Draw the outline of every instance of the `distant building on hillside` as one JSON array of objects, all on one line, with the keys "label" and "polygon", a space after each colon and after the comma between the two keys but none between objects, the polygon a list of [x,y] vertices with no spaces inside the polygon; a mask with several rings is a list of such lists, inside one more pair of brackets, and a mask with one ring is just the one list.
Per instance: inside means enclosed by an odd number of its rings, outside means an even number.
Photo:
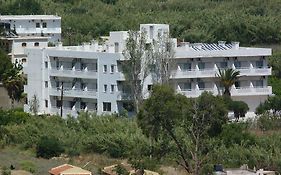
[{"label": "distant building on hillside", "polygon": [[[218,166],[215,165],[214,174],[217,175],[275,175],[275,171],[269,171],[261,169],[257,170],[255,170],[249,169],[247,165],[244,165],[239,168],[232,168],[222,169],[222,165]],[[218,167],[219,167],[219,169],[215,169]]]},{"label": "distant building on hillside", "polygon": [[35,37],[48,37],[50,42],[54,43],[62,41],[61,40],[61,17],[53,15],[0,15],[0,26],[10,33],[16,34],[17,36],[28,37],[30,36]]},{"label": "distant building on hillside", "polygon": [[[126,85],[121,63],[125,61],[122,53],[124,49],[128,35],[128,31],[116,31],[110,33],[108,41],[100,45],[96,42],[86,43],[80,46],[71,46],[63,47],[61,44],[55,47],[41,48],[28,48],[24,50],[27,57],[27,67],[23,70],[27,75],[27,84],[25,87],[29,102],[35,94],[39,100],[39,112],[43,114],[60,114],[60,108],[62,103],[63,116],[70,114],[76,116],[78,111],[94,111],[99,114],[108,113],[118,113],[125,110],[132,112],[131,98],[130,89]],[[231,87],[231,94],[233,99],[243,101],[247,103],[250,109],[246,116],[255,116],[254,112],[257,106],[268,98],[272,93],[272,89],[267,82],[272,70],[268,63],[268,57],[272,55],[272,50],[268,48],[262,48],[240,47],[238,42],[227,43],[222,41],[215,43],[208,44],[204,43],[195,43],[191,44],[186,42],[178,43],[176,39],[172,39],[175,52],[175,66],[171,67],[172,71],[170,82],[176,91],[189,97],[195,98],[205,91],[211,92],[215,95],[222,94],[223,89],[216,75],[219,69],[223,69],[232,68],[240,71],[241,76],[237,82]],[[145,33],[148,44],[157,39],[165,33],[169,33],[169,25],[161,24],[141,24],[139,29]],[[149,76],[145,79],[143,93],[147,98],[153,84],[152,76]],[[29,104],[25,104],[25,109],[28,113]],[[63,91],[63,101],[61,101],[61,91]]]},{"label": "distant building on hillside", "polygon": [[49,174],[52,175],[92,175],[92,173],[90,171],[82,169],[82,168],[67,164],[62,165],[57,167],[55,167],[49,170]]}]

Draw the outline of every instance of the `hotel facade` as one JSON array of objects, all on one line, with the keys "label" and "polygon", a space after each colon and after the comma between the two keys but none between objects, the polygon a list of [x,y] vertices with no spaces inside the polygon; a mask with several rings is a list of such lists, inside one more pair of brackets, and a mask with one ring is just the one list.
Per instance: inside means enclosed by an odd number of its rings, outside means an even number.
[{"label": "hotel facade", "polygon": [[[60,43],[57,47],[35,48],[26,48],[24,53],[28,56],[27,65],[24,69],[28,79],[24,89],[27,94],[28,102],[25,106],[25,111],[29,112],[30,104],[35,94],[38,99],[39,105],[39,113],[44,114],[60,114],[61,104],[62,104],[63,117],[69,114],[76,116],[79,111],[84,111],[97,112],[98,114],[109,113],[119,113],[125,109],[130,112],[132,110],[130,106],[130,95],[127,88],[124,84],[125,80],[120,64],[124,59],[122,54],[128,35],[128,31],[119,31],[115,32],[111,32],[108,41],[101,45],[94,41],[90,43],[85,43],[81,46],[63,46]],[[256,107],[267,99],[272,93],[272,88],[267,85],[268,76],[271,75],[271,69],[268,65],[268,58],[272,53],[271,49],[261,48],[240,47],[238,42],[234,42],[229,44],[222,41],[217,43],[210,44],[200,43],[177,43],[174,38],[175,48],[175,60],[176,66],[172,69],[171,83],[177,92],[192,98],[198,97],[202,92],[207,91],[211,92],[215,95],[222,94],[222,87],[216,75],[219,69],[223,69],[232,68],[240,71],[240,78],[231,88],[231,93],[233,100],[240,100],[246,102],[250,109],[247,115],[253,116]],[[140,24],[140,31],[145,31],[148,44],[156,39],[160,35],[169,32],[169,25],[161,24]],[[152,85],[152,81],[149,75],[145,80],[143,92],[146,97]],[[63,96],[63,102],[61,102],[61,96]]]}]

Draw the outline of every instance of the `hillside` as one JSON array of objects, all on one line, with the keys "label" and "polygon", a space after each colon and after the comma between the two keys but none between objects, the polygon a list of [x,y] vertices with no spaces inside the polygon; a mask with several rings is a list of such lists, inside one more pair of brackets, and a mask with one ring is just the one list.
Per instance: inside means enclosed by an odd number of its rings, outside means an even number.
[{"label": "hillside", "polygon": [[240,41],[243,45],[264,44],[279,44],[281,41],[281,4],[280,0],[242,0],[238,1],[228,0],[140,0],[44,0],[0,0],[0,10],[1,14],[57,14],[63,17],[62,24],[64,38],[67,45],[71,36],[71,45],[90,40],[92,37],[96,38],[102,35],[107,35],[110,31],[119,30],[138,29],[140,23],[165,23],[170,24],[172,36],[192,42],[215,42],[219,40],[234,41]]}]

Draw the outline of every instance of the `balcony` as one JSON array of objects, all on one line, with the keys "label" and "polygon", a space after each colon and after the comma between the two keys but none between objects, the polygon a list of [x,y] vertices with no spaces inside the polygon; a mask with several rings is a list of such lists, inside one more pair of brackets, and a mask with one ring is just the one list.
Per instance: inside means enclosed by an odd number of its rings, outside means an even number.
[{"label": "balcony", "polygon": [[[87,112],[85,111],[89,112],[93,112],[93,113],[97,111],[93,109],[84,110],[86,109],[77,109],[73,108],[73,109],[69,107],[63,107],[63,116],[71,115],[72,116],[76,116],[79,114],[77,113],[83,111]],[[51,111],[52,114],[55,114],[60,115],[61,111],[61,108],[54,106],[52,106]]]},{"label": "balcony", "polygon": [[[266,86],[268,87],[248,87],[232,88],[231,91],[231,96],[252,96],[267,95],[271,95],[272,93],[272,87],[270,86]],[[219,95],[223,94],[223,91],[216,88],[207,88],[203,89],[196,89],[182,90],[178,90],[178,93],[180,93],[188,97],[195,98],[199,96],[205,91],[211,92],[214,95]]]},{"label": "balcony", "polygon": [[202,70],[196,69],[191,69],[189,70],[181,70],[173,71],[172,74],[172,78],[195,78],[210,77],[214,77],[216,74],[216,69],[200,69]]},{"label": "balcony", "polygon": [[270,86],[266,86],[268,87],[246,87],[236,88],[232,88],[231,93],[232,96],[243,96],[260,95],[271,95],[272,93],[272,87]]},{"label": "balcony", "polygon": [[129,93],[124,92],[120,91],[118,93],[117,100],[121,101],[124,100],[125,101],[132,100],[132,95]]},{"label": "balcony", "polygon": [[80,78],[93,79],[97,79],[97,70],[77,70],[69,68],[70,69],[63,68],[65,69],[50,69],[50,75],[52,76],[63,77]]},{"label": "balcony", "polygon": [[[97,98],[97,91],[95,90],[91,90],[87,89],[89,90],[75,89],[64,89],[63,91],[63,95],[64,97],[68,97],[85,98]],[[60,88],[53,88],[49,90],[49,94],[52,96],[61,96],[61,92]]]},{"label": "balcony", "polygon": [[[197,78],[212,77],[216,77],[217,72],[218,74],[218,69],[212,68],[214,69],[204,69],[198,70],[200,69],[181,70],[177,70],[172,72],[172,78],[178,79],[185,78]],[[268,76],[272,74],[272,68],[254,68],[247,67],[243,68],[235,69],[239,71],[240,71],[240,75],[243,76]]]},{"label": "balcony", "polygon": [[240,75],[245,76],[268,76],[272,74],[272,70],[271,66],[270,68],[251,68],[245,67],[247,68],[241,68],[235,69],[239,71],[240,71]]}]

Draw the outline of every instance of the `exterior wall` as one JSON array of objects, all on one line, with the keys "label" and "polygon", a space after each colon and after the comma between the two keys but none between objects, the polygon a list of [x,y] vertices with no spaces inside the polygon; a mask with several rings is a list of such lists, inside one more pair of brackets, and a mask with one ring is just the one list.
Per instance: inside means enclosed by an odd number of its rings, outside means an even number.
[{"label": "exterior wall", "polygon": [[[128,92],[129,90],[124,83],[125,79],[121,69],[120,62],[125,60],[121,54],[124,48],[125,41],[128,36],[126,31],[119,32],[111,32],[107,45],[98,45],[95,41],[90,45],[86,43],[82,46],[78,46],[46,48],[42,49],[36,48],[32,48],[26,49],[28,60],[28,65],[24,70],[28,77],[28,85],[24,88],[28,95],[30,101],[35,93],[40,99],[40,113],[60,114],[58,102],[61,95],[62,83],[63,81],[63,116],[70,114],[76,116],[78,111],[84,110],[91,111],[95,111],[99,114],[114,113],[119,113],[128,105],[131,97]],[[191,45],[186,43],[183,47],[177,47],[175,57],[176,66],[173,69],[171,79],[172,84],[177,91],[189,97],[194,98],[198,97],[202,92],[207,91],[211,92],[215,95],[219,95],[223,93],[217,74],[219,69],[233,68],[238,70],[242,73],[239,81],[235,83],[231,89],[232,98],[235,100],[241,100],[246,102],[249,106],[251,115],[254,113],[255,109],[260,103],[265,101],[272,93],[272,88],[267,85],[268,76],[271,75],[272,70],[268,65],[268,61],[267,57],[271,55],[271,49],[257,48],[245,48],[241,47],[236,43],[227,46],[223,43],[215,44],[211,47],[223,47],[223,49],[214,49],[208,50],[200,48],[202,44],[195,44]],[[147,33],[150,38],[155,39],[159,31],[165,32],[169,29],[167,25],[157,25],[147,24],[141,26],[141,30],[153,31],[153,33]],[[149,95],[149,88],[153,82],[150,74],[144,81],[143,95],[146,99]],[[104,111],[104,103],[110,103],[110,111]],[[117,42],[118,49],[115,48]]]},{"label": "exterior wall", "polygon": [[[61,41],[61,17],[48,15],[22,15],[16,16],[10,15],[12,16],[0,16],[0,22],[9,23],[12,30],[15,29],[18,35],[21,36],[43,36],[50,37],[49,41],[54,43],[55,42]],[[46,24],[46,26],[43,26],[43,23]],[[36,24],[40,24],[37,27]]]}]

